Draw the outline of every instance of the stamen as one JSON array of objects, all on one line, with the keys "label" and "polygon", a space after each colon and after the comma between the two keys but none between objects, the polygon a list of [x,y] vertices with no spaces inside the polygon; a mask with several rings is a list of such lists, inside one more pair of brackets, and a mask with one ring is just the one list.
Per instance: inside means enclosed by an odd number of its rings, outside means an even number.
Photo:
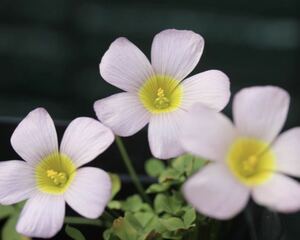
[{"label": "stamen", "polygon": [[55,171],[52,169],[48,170],[47,171],[47,177],[49,177],[53,182],[56,186],[64,186],[68,179],[67,176],[68,175],[64,172],[59,172]]},{"label": "stamen", "polygon": [[246,176],[250,176],[254,174],[255,174],[258,160],[258,157],[254,155],[251,156],[247,159],[242,162],[242,167],[243,171]]},{"label": "stamen", "polygon": [[170,106],[170,102],[168,98],[165,96],[164,91],[162,88],[159,88],[157,91],[157,98],[155,100],[155,107],[159,109],[163,109],[168,107]]}]

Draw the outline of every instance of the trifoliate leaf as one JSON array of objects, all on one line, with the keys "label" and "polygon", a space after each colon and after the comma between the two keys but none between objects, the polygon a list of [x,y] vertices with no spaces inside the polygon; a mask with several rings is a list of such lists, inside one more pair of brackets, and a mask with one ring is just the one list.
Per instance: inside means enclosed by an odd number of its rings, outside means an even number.
[{"label": "trifoliate leaf", "polygon": [[188,228],[192,226],[196,219],[196,214],[195,210],[191,207],[188,207],[185,212],[182,218],[186,228]]},{"label": "trifoliate leaf", "polygon": [[154,205],[155,211],[159,214],[164,212],[168,213],[172,215],[176,215],[181,209],[182,205],[182,202],[176,195],[168,196],[164,194],[159,194],[155,197],[154,201]]},{"label": "trifoliate leaf", "polygon": [[177,158],[172,161],[172,167],[181,173],[185,173],[188,177],[189,176],[193,174],[197,171],[201,169],[202,165],[203,167],[207,161],[203,159],[189,154],[185,154]]},{"label": "trifoliate leaf", "polygon": [[117,174],[109,173],[110,178],[112,183],[112,188],[111,199],[113,199],[120,190],[121,188],[121,181],[118,175]]},{"label": "trifoliate leaf", "polygon": [[[138,220],[140,224],[143,228],[143,229],[147,231],[147,228],[152,227],[151,225],[153,219],[154,220],[155,217],[156,219],[156,215],[152,212],[138,212],[134,214],[135,218],[138,219]],[[150,230],[152,230],[151,228]]]},{"label": "trifoliate leaf", "polygon": [[160,219],[161,224],[165,227],[166,227],[167,230],[171,231],[175,231],[181,229],[185,229],[185,225],[181,219],[180,218],[172,217],[170,218],[164,219]]},{"label": "trifoliate leaf", "polygon": [[142,210],[147,211],[151,211],[151,207],[148,204],[144,203],[139,195],[134,195],[129,197],[128,197],[125,202],[122,203],[122,208],[124,211],[133,212],[141,211]]},{"label": "trifoliate leaf", "polygon": [[159,177],[161,173],[165,170],[165,166],[163,162],[157,159],[152,158],[152,159],[147,160],[145,164],[145,170],[148,175],[154,177]]},{"label": "trifoliate leaf", "polygon": [[192,175],[198,171],[207,164],[208,161],[201,158],[195,157],[193,159],[187,167],[186,172],[187,176],[191,176]]},{"label": "trifoliate leaf", "polygon": [[182,176],[182,172],[179,171],[175,169],[171,168],[170,168],[166,170],[160,175],[159,180],[160,184],[161,183],[169,181],[180,181],[185,180],[181,178]]},{"label": "trifoliate leaf", "polygon": [[68,225],[67,225],[65,229],[66,234],[74,240],[86,240],[86,239],[82,233],[77,229]]},{"label": "trifoliate leaf", "polygon": [[150,185],[146,191],[146,193],[159,193],[164,192],[170,188],[171,184],[170,182],[166,182],[162,183],[155,183]]},{"label": "trifoliate leaf", "polygon": [[[128,221],[128,214],[124,217],[120,217],[114,220],[113,224],[112,229],[115,235],[121,240],[129,240],[127,239],[133,240],[137,240],[140,234],[139,233],[132,225],[130,221]],[[140,227],[137,228],[140,229]]]}]

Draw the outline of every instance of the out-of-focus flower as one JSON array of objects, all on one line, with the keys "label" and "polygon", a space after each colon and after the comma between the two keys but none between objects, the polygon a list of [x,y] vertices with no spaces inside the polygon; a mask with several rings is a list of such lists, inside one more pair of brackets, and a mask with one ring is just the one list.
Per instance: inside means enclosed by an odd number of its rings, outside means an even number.
[{"label": "out-of-focus flower", "polygon": [[53,121],[45,109],[38,108],[28,114],[26,118],[18,125],[11,138],[11,143],[14,149],[25,161],[14,160],[0,163],[0,203],[4,205],[10,205],[28,199],[21,213],[17,226],[17,231],[23,235],[33,237],[49,238],[55,235],[63,225],[66,202],[77,212],[87,218],[96,218],[101,215],[110,198],[111,192],[111,182],[108,174],[101,169],[90,167],[79,168],[92,160],[110,146],[114,139],[112,131],[94,119],[83,117],[77,118],[70,123],[65,132],[59,150],[56,131]]},{"label": "out-of-focus flower", "polygon": [[157,34],[153,40],[151,52],[151,64],[143,53],[133,44],[125,38],[119,38],[113,42],[101,60],[100,69],[101,76],[109,83],[125,91],[100,100],[94,103],[94,108],[97,116],[103,123],[111,128],[118,136],[128,136],[133,135],[149,123],[148,137],[151,150],[154,156],[163,159],[174,157],[183,153],[178,140],[183,119],[187,109],[193,104],[198,102],[218,111],[222,110],[228,102],[230,97],[230,89],[228,77],[220,71],[212,70],[197,74],[182,81],[196,66],[203,52],[204,40],[200,35],[191,31],[179,30],[166,30]]},{"label": "out-of-focus flower", "polygon": [[281,88],[270,86],[245,88],[235,95],[233,106],[233,114],[235,126],[223,114],[215,112],[198,105],[193,106],[183,126],[182,145],[187,152],[204,157],[213,161],[193,176],[184,184],[183,192],[187,200],[200,212],[208,216],[220,219],[228,219],[239,213],[246,205],[250,196],[259,204],[281,212],[293,212],[300,209],[300,185],[287,175],[300,177],[300,128],[294,128],[281,134],[277,137],[283,126],[287,116],[289,104],[289,94]]}]

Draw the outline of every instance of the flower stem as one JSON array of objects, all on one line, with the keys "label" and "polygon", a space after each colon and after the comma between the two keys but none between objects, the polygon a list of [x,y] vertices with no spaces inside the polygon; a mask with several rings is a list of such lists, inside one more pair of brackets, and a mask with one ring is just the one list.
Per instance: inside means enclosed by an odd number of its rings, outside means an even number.
[{"label": "flower stem", "polygon": [[84,225],[88,225],[99,226],[101,227],[103,222],[98,219],[87,219],[80,217],[65,217],[64,223],[69,224]]},{"label": "flower stem", "polygon": [[131,178],[135,186],[139,193],[146,202],[151,203],[149,198],[146,194],[144,189],[138,177],[130,159],[127,152],[122,140],[119,136],[116,136],[116,142],[124,163]]}]

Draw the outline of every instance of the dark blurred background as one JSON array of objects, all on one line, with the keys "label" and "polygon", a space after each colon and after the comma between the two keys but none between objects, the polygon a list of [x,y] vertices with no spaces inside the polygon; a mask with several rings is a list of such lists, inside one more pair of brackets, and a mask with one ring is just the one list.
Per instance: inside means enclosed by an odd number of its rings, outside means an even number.
[{"label": "dark blurred background", "polygon": [[[20,117],[24,117],[29,111],[39,106],[45,107],[54,118],[68,121],[79,116],[94,116],[93,107],[94,101],[119,91],[102,80],[99,74],[98,65],[102,56],[112,41],[121,36],[127,37],[145,52],[149,56],[153,37],[156,33],[167,28],[189,29],[201,34],[205,38],[206,44],[202,58],[194,73],[215,68],[224,71],[231,79],[233,93],[246,86],[271,84],[281,86],[289,91],[292,98],[290,112],[286,127],[300,126],[300,80],[299,73],[300,59],[300,0],[261,0],[249,1],[241,0],[219,1],[213,0],[166,1],[117,0],[113,1],[77,0],[0,0],[0,95],[1,157],[11,159],[17,155],[9,147],[9,138]],[[142,169],[143,158],[149,156],[145,132],[134,138],[125,139],[134,160],[138,163],[138,170]],[[300,239],[300,214],[294,214],[282,218],[289,239]],[[107,170],[125,172],[122,165],[111,160],[117,157],[116,149],[112,148],[103,158],[110,158]],[[144,145],[137,149],[133,146],[140,143],[137,139],[142,139]],[[226,107],[226,112],[230,114],[230,107]],[[66,125],[60,121],[61,129]]]},{"label": "dark blurred background", "polygon": [[118,90],[104,82],[99,75],[98,65],[102,56],[112,41],[119,36],[126,36],[145,52],[149,56],[153,36],[160,31],[167,28],[190,29],[203,35],[206,41],[204,53],[195,72],[211,69],[221,69],[231,77],[233,93],[244,86],[270,84],[280,85],[289,91],[292,97],[291,113],[289,117],[289,125],[293,126],[299,124],[300,114],[300,91],[298,68],[300,59],[300,2],[296,0],[258,0],[254,1],[232,0],[228,1],[204,0],[177,1],[171,0],[160,1],[122,0],[113,1],[79,0],[0,0],[0,116],[23,116],[37,106],[45,106],[52,115],[59,119],[70,119],[82,115],[94,115],[92,105],[95,100],[110,95]]}]

